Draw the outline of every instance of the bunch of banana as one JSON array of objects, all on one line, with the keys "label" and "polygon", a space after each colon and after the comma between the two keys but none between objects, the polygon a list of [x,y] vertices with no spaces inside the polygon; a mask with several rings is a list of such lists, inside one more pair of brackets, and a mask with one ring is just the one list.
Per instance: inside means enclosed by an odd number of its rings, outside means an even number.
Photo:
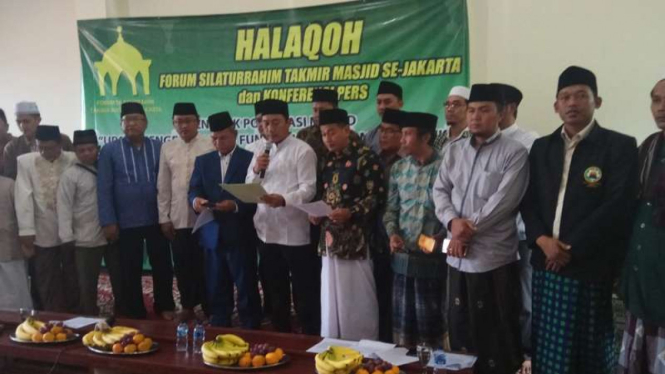
[{"label": "bunch of banana", "polygon": [[338,346],[330,346],[327,350],[316,355],[315,360],[316,369],[319,374],[349,374],[361,365],[363,358],[361,353],[350,348]]},{"label": "bunch of banana", "polygon": [[206,342],[202,345],[202,354],[204,362],[227,366],[231,366],[236,364],[242,355],[249,351],[249,344],[239,337],[232,334],[217,335],[215,340]]},{"label": "bunch of banana", "polygon": [[138,333],[138,330],[130,327],[119,326],[109,327],[108,326],[102,327],[97,326],[94,330],[86,334],[82,339],[83,344],[87,346],[91,346],[103,349],[110,350],[112,346],[128,334],[134,333]]},{"label": "bunch of banana", "polygon": [[15,335],[18,339],[28,341],[32,341],[32,336],[40,331],[40,329],[46,324],[43,322],[35,319],[31,317],[29,317],[22,323],[18,325],[15,331]]}]

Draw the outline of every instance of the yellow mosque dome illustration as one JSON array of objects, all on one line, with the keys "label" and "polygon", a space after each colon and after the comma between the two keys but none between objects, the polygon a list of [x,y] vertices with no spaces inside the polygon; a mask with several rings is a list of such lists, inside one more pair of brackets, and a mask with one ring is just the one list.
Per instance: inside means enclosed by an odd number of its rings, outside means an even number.
[{"label": "yellow mosque dome illustration", "polygon": [[128,79],[132,87],[132,92],[134,96],[138,95],[136,81],[138,74],[141,74],[144,94],[149,96],[150,90],[149,68],[152,62],[150,59],[144,59],[140,51],[136,48],[125,41],[122,35],[122,26],[117,26],[118,37],[117,41],[104,53],[102,60],[94,63],[98,76],[99,91],[102,96],[106,96],[105,85],[106,75],[110,76],[111,81],[112,95],[117,96],[117,86],[119,80],[122,74]]}]

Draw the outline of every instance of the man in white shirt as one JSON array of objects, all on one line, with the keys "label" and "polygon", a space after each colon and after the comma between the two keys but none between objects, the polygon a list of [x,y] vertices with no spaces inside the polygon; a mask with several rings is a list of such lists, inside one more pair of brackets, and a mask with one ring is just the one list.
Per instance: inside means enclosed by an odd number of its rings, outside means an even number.
[{"label": "man in white shirt", "polygon": [[159,170],[157,179],[159,221],[162,232],[171,243],[174,265],[174,270],[181,298],[182,311],[179,319],[186,320],[194,317],[194,308],[204,302],[205,288],[203,269],[203,253],[198,243],[198,239],[192,232],[196,219],[194,212],[188,201],[188,191],[196,157],[214,150],[210,137],[198,133],[200,118],[194,103],[175,103],[173,110],[173,125],[179,137],[164,144],[161,149]]},{"label": "man in white shirt", "polygon": [[450,91],[448,96],[444,104],[444,109],[447,128],[441,132],[434,142],[434,148],[443,153],[444,149],[451,143],[457,140],[469,137],[469,132],[467,128],[466,114],[468,101],[470,93],[470,89],[464,86],[454,86]]},{"label": "man in white shirt", "polygon": [[290,315],[291,287],[300,324],[305,334],[320,335],[320,275],[321,263],[314,246],[310,246],[310,229],[308,215],[293,205],[308,203],[316,194],[316,156],[311,146],[289,134],[290,122],[287,103],[279,100],[266,100],[263,104],[263,122],[267,140],[274,143],[268,155],[263,153],[255,155],[248,169],[246,183],[261,183],[268,194],[262,198],[262,203],[258,204],[254,222],[260,242],[260,256],[271,265],[265,268],[271,303],[272,323],[278,331],[291,332]]},{"label": "man in white shirt", "polygon": [[[520,257],[519,264],[522,301],[522,308],[520,316],[520,321],[522,336],[522,347],[525,353],[524,372],[530,367],[531,325],[532,321],[531,314],[531,306],[532,302],[531,289],[532,268],[530,263],[531,251],[528,247],[526,240],[525,226],[520,214],[517,219],[517,224],[519,243],[518,250]],[[502,93],[504,108],[504,115],[499,123],[499,127],[502,134],[511,138],[517,141],[530,150],[533,143],[538,137],[537,133],[520,128],[516,123],[519,106],[522,100],[523,96],[520,90],[513,86],[499,83],[492,83],[491,86],[495,87]]]},{"label": "man in white shirt", "polygon": [[97,198],[97,169],[98,145],[96,132],[92,130],[74,131],[74,148],[77,159],[76,164],[65,171],[61,178],[58,186],[57,207],[59,236],[66,251],[71,251],[75,253],[76,271],[79,288],[80,306],[78,311],[86,315],[98,315],[97,299],[98,279],[103,257],[108,270],[112,286],[115,306],[122,303],[120,293],[120,266],[118,250],[116,246],[108,246],[101,226],[99,222]]},{"label": "man in white shirt", "polygon": [[75,312],[78,306],[78,287],[76,277],[75,258],[73,250],[62,248],[58,232],[58,220],[56,210],[56,198],[58,182],[64,171],[74,164],[76,159],[74,152],[62,152],[62,140],[58,126],[40,125],[37,129],[35,136],[39,152],[30,153],[19,156],[17,160],[17,178],[15,186],[15,194],[20,240],[27,253],[34,253],[34,283],[44,311]]}]

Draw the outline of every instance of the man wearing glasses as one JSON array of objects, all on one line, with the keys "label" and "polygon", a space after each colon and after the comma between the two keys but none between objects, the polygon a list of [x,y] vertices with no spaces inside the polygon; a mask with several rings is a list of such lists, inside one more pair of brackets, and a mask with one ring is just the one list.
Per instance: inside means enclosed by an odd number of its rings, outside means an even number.
[{"label": "man wearing glasses", "polygon": [[209,136],[198,134],[200,119],[194,103],[175,103],[173,110],[173,126],[179,137],[165,143],[161,149],[157,186],[158,186],[158,199],[159,221],[162,233],[170,241],[173,254],[174,268],[181,297],[182,309],[180,319],[186,320],[194,317],[194,308],[205,301],[205,288],[203,272],[203,252],[199,246],[197,238],[192,233],[196,218],[193,208],[188,202],[187,197],[190,180],[193,172],[196,157],[215,150]]},{"label": "man wearing glasses", "polygon": [[157,203],[157,180],[161,142],[145,137],[148,124],[143,105],[133,102],[125,102],[121,108],[121,124],[125,137],[106,144],[101,150],[98,167],[98,192],[99,218],[107,240],[111,243],[118,242],[120,249],[120,259],[123,269],[122,284],[124,301],[119,314],[133,318],[145,318],[147,313],[143,301],[143,292],[141,278],[143,267],[143,256],[144,244],[147,250],[152,270],[155,303],[153,309],[165,319],[173,319],[174,303],[172,291],[173,273],[171,254],[168,242],[160,230]]},{"label": "man wearing glasses", "polygon": [[444,105],[444,109],[447,128],[435,139],[434,148],[442,152],[448,145],[456,140],[469,137],[466,120],[467,104],[469,98],[470,92],[469,88],[462,86],[455,86],[450,91],[447,99]]}]

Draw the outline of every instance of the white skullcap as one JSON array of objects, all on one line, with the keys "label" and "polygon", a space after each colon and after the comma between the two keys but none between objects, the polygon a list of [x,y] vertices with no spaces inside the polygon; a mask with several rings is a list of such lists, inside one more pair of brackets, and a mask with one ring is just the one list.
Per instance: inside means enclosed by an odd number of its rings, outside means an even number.
[{"label": "white skullcap", "polygon": [[15,107],[15,113],[18,114],[34,114],[39,115],[40,113],[37,104],[34,102],[24,101],[20,101],[22,102],[17,103]]},{"label": "white skullcap", "polygon": [[464,86],[454,86],[450,91],[448,96],[458,96],[462,97],[467,100],[469,99],[470,95],[470,89]]}]

